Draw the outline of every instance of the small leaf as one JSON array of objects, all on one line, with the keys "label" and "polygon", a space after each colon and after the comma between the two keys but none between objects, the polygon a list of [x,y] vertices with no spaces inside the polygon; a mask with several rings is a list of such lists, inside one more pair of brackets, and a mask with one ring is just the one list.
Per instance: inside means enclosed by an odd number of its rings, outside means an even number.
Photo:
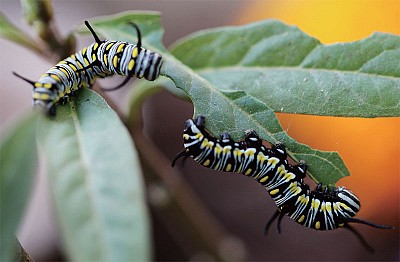
[{"label": "small leaf", "polygon": [[145,261],[150,260],[150,243],[148,215],[144,196],[140,165],[130,137],[126,129],[117,116],[109,107],[101,97],[91,90],[84,89],[66,105],[57,107],[57,115],[54,120],[44,116],[40,120],[39,130],[41,149],[47,164],[57,214],[69,258],[75,261],[125,261],[132,260]]},{"label": "small leaf", "polygon": [[0,261],[12,261],[15,257],[16,232],[20,222],[30,194],[33,178],[36,171],[36,162],[37,158],[36,145],[36,124],[37,114],[30,114],[19,122],[1,141],[0,152],[0,221]]},{"label": "small leaf", "polygon": [[40,48],[39,44],[35,41],[29,36],[21,30],[15,26],[11,24],[4,15],[4,14],[0,12],[0,29],[1,27],[0,34],[1,38],[5,39],[23,46],[37,53],[42,54],[43,54],[43,50]]},{"label": "small leaf", "polygon": [[[160,14],[157,12],[144,11],[142,12],[124,12],[111,16],[96,18],[92,20],[89,20],[95,31],[108,38],[122,41],[126,41],[136,45],[137,39],[136,31],[133,26],[128,23],[128,21],[137,24],[141,32],[142,40],[142,46],[153,51],[166,51],[161,41],[164,30],[161,26]],[[78,32],[89,32],[80,27]]]},{"label": "small leaf", "polygon": [[180,60],[216,86],[220,90],[244,91],[268,105],[276,112],[334,116],[359,117],[371,117],[400,116],[400,36],[378,33],[357,42],[326,45],[300,31],[297,27],[286,25],[278,21],[268,20],[244,26],[219,28],[197,32],[176,43],[171,52]]}]

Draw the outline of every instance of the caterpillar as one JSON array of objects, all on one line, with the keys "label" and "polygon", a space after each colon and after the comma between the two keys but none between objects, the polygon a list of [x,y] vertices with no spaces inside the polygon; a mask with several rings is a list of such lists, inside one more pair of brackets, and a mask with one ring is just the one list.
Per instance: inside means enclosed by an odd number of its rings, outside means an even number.
[{"label": "caterpillar", "polygon": [[27,82],[33,86],[33,102],[34,106],[41,106],[51,116],[55,116],[56,112],[55,105],[59,103],[63,104],[67,102],[70,96],[74,96],[75,92],[81,88],[91,88],[96,78],[103,78],[115,74],[126,76],[126,79],[119,85],[113,88],[103,90],[108,91],[115,90],[123,86],[129,81],[131,77],[144,78],[150,81],[155,80],[159,75],[161,66],[163,61],[161,54],[144,49],[141,44],[141,35],[140,30],[135,23],[127,22],[135,28],[137,34],[138,40],[136,44],[132,44],[127,42],[112,40],[102,40],[101,41],[87,20],[85,24],[95,39],[94,43],[61,61],[46,72],[36,82],[28,79],[14,72],[13,74]]},{"label": "caterpillar", "polygon": [[220,171],[240,173],[253,178],[264,186],[277,206],[277,210],[267,223],[265,229],[266,235],[271,224],[278,218],[278,232],[281,233],[281,222],[285,214],[298,223],[306,227],[318,230],[334,230],[340,228],[345,228],[353,232],[368,251],[372,252],[373,250],[358,231],[351,227],[348,223],[359,223],[381,229],[394,229],[390,226],[374,224],[354,217],[360,209],[360,201],[352,192],[344,187],[338,187],[331,190],[327,186],[324,190],[322,184],[318,184],[314,191],[302,180],[306,177],[307,165],[302,162],[296,165],[288,164],[287,153],[283,144],[279,143],[269,148],[265,147],[256,132],[248,129],[244,141],[234,142],[227,132],[222,133],[220,139],[213,137],[205,128],[205,118],[200,115],[196,118],[185,121],[183,137],[185,149],[177,155],[172,162],[172,167],[180,157],[191,157],[197,162],[206,167]]}]

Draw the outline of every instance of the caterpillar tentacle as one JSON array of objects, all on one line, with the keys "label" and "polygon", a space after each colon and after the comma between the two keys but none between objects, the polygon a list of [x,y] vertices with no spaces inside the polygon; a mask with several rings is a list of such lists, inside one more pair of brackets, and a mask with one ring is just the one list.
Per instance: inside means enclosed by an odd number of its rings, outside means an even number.
[{"label": "caterpillar tentacle", "polygon": [[375,252],[374,250],[368,243],[365,239],[360,233],[360,232],[355,229],[351,226],[347,224],[346,224],[342,227],[348,230],[354,234],[364,247],[369,253],[373,254]]},{"label": "caterpillar tentacle", "polygon": [[387,225],[383,225],[377,224],[371,222],[356,218],[344,218],[342,222],[347,224],[350,223],[355,223],[364,224],[375,228],[382,229],[395,229],[395,227]]},{"label": "caterpillar tentacle", "polygon": [[86,26],[89,30],[94,38],[96,43],[100,44],[103,43],[97,35],[89,23],[89,22],[85,20],[84,22]]},{"label": "caterpillar tentacle", "polygon": [[272,224],[281,213],[278,208],[273,215],[267,223],[264,230],[264,234],[267,235],[270,227]]}]

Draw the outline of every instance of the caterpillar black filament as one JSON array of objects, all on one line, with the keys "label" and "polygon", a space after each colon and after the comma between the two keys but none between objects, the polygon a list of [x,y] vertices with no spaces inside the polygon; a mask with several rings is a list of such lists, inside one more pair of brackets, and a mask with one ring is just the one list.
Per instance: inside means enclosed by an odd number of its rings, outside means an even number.
[{"label": "caterpillar black filament", "polygon": [[247,131],[244,141],[236,142],[231,139],[228,133],[223,133],[220,139],[215,138],[205,130],[205,120],[204,116],[199,116],[194,120],[190,119],[186,121],[183,136],[185,149],[177,155],[172,163],[173,167],[177,159],[189,156],[199,163],[206,167],[222,171],[240,173],[253,178],[264,186],[278,207],[276,212],[266,225],[265,234],[274,220],[278,217],[278,229],[280,233],[280,224],[283,217],[287,215],[301,225],[318,230],[333,230],[339,228],[346,228],[354,233],[368,250],[373,250],[364,239],[349,223],[359,223],[382,229],[391,229],[394,227],[383,225],[379,225],[359,219],[354,218],[360,208],[360,201],[352,192],[343,187],[337,187],[330,191],[327,186],[324,190],[320,184],[312,192],[308,186],[303,180],[306,175],[307,166],[303,163],[294,166],[288,163],[287,154],[283,145],[279,143],[271,148],[265,148],[255,131]]},{"label": "caterpillar black filament", "polygon": [[58,102],[62,104],[68,101],[68,97],[74,95],[74,92],[81,88],[91,88],[96,78],[103,78],[115,74],[117,74],[128,77],[119,85],[110,89],[105,89],[105,91],[115,90],[121,87],[128,82],[131,77],[144,78],[151,81],[155,80],[159,75],[163,57],[159,54],[142,48],[140,31],[137,25],[133,23],[129,23],[136,29],[138,38],[137,44],[132,44],[127,42],[111,40],[100,40],[88,22],[84,21],[93,36],[96,42],[61,61],[41,76],[37,82],[25,78],[14,72],[15,75],[33,85],[33,102],[34,106],[40,106],[44,108],[50,116],[55,116],[55,106]]}]

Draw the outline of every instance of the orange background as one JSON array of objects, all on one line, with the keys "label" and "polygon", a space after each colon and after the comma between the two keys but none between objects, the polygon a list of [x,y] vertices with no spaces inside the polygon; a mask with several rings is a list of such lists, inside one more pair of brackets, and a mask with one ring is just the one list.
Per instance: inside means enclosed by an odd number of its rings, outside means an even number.
[{"label": "orange background", "polygon": [[[360,197],[363,207],[360,213],[360,217],[378,217],[383,213],[388,218],[387,222],[399,223],[390,219],[399,211],[400,137],[400,118],[379,118],[371,119],[303,116],[280,114],[279,118],[284,128],[292,137],[317,149],[333,151],[338,151],[344,160],[352,175],[339,181],[338,184],[347,186]],[[295,25],[308,34],[318,39],[325,44],[354,41],[367,37],[376,31],[400,34],[400,1],[315,1],[299,0],[295,1],[264,1],[254,2],[243,9],[237,24],[243,24],[272,17],[282,20],[286,23]]]}]

